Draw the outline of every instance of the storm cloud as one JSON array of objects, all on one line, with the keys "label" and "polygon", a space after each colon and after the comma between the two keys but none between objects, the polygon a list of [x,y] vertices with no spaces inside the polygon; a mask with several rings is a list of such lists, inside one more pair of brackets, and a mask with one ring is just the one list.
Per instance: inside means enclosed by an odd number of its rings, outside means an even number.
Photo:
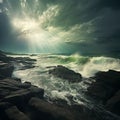
[{"label": "storm cloud", "polygon": [[[28,34],[29,30],[33,34],[33,30],[24,29],[24,31],[16,28],[11,22],[19,19],[25,21],[24,18],[26,17],[32,19],[33,17],[35,21],[37,21],[38,28],[41,33],[43,38],[48,39],[47,41],[51,44],[55,41],[56,43],[54,46],[47,46],[48,51],[50,51],[50,48],[54,51],[58,53],[66,53],[70,54],[79,53],[83,55],[101,56],[104,55],[104,56],[119,57],[120,49],[120,12],[120,1],[116,0],[66,0],[68,1],[62,0],[9,0],[4,0],[0,5],[0,37],[0,48],[3,49],[7,46],[7,47],[11,46],[13,50],[22,47],[14,47],[21,45],[24,49],[21,50],[27,51],[27,43],[20,42],[18,39],[26,39],[24,38],[18,38],[19,35],[24,34]],[[44,45],[41,43],[42,45],[37,46],[37,52],[45,51],[40,48],[38,48]],[[43,33],[46,34],[47,37],[44,36]],[[58,42],[60,46],[57,45]],[[53,47],[56,46],[56,48]]]}]

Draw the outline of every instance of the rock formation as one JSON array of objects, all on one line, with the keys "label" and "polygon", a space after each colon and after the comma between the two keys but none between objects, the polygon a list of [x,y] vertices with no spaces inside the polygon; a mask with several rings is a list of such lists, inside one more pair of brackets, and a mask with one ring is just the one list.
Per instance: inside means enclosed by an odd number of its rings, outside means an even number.
[{"label": "rock formation", "polygon": [[[0,120],[120,120],[120,117],[117,116],[108,112],[103,108],[99,108],[99,106],[95,106],[91,108],[82,104],[76,105],[72,105],[70,106],[65,103],[61,104],[62,105],[52,102],[52,103],[47,101],[44,97],[44,90],[33,85],[29,82],[22,83],[20,79],[16,78],[12,78],[11,76],[15,66],[14,67],[14,62],[18,63],[17,64],[21,63],[24,65],[19,69],[29,69],[35,66],[34,65],[35,60],[28,58],[14,58],[8,57],[2,52],[0,52]],[[100,99],[105,102],[105,108],[119,115],[120,101],[119,80],[120,77],[118,72],[113,71],[109,71],[107,72],[103,72],[96,74],[95,79],[96,77],[96,82],[92,83],[88,89],[88,92],[91,97],[93,96]],[[76,82],[80,82],[82,80],[82,76],[78,73],[76,73],[73,71],[63,66],[57,66],[50,70],[49,71],[50,74],[54,75],[63,79],[67,80],[72,83]]]},{"label": "rock formation", "polygon": [[114,71],[115,70],[110,70],[106,72],[103,72],[103,71],[96,73],[96,75],[92,78],[96,80],[95,82],[94,82],[88,87],[87,92],[88,95],[93,97],[95,99],[102,102],[103,105],[109,110],[119,115],[120,115],[120,72]]},{"label": "rock formation", "polygon": [[63,66],[59,65],[55,67],[52,68],[54,69],[49,70],[49,74],[51,74],[55,76],[69,81],[70,82],[80,82],[82,80],[82,76],[78,73],[74,72],[74,71],[67,68]]}]

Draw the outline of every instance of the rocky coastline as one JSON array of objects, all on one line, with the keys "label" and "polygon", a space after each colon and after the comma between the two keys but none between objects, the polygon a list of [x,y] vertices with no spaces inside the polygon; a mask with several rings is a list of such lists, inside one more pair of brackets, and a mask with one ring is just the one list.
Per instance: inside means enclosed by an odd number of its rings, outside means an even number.
[{"label": "rocky coastline", "polygon": [[[91,108],[88,107],[83,105],[70,105],[72,106],[65,104],[55,104],[57,103],[47,101],[44,97],[44,89],[38,87],[33,85],[29,82],[24,82],[23,84],[19,78],[14,78],[13,79],[12,74],[15,68],[14,64],[15,62],[19,64],[21,63],[24,65],[19,69],[29,69],[34,67],[34,62],[36,61],[35,59],[31,59],[28,57],[21,58],[21,57],[14,58],[6,56],[4,52],[0,51],[0,120],[120,120],[120,72],[114,71],[115,70],[110,70],[106,72],[98,72],[94,77],[90,78],[95,80],[96,81],[91,83],[86,92],[86,95],[90,96],[93,99],[95,99],[102,104],[103,107],[95,106]],[[77,82],[81,82],[82,80],[82,75],[71,70],[63,66],[58,65],[52,69],[49,70],[49,74],[51,74],[64,79],[67,80],[72,83]]]}]

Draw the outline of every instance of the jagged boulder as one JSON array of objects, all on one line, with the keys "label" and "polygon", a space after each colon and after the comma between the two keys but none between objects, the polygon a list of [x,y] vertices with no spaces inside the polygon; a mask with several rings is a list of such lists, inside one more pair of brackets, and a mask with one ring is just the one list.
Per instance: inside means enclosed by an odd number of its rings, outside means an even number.
[{"label": "jagged boulder", "polygon": [[120,72],[112,70],[110,70],[106,72],[101,71],[95,74],[96,75],[92,78],[96,80],[96,81],[91,84],[87,89],[87,95],[91,96],[93,98],[98,101],[102,103],[106,109],[110,111],[119,115],[120,115],[120,88]]},{"label": "jagged boulder", "polygon": [[19,81],[12,79],[3,79],[5,80],[1,80],[0,83],[0,100],[3,101],[12,103],[18,105],[22,105],[22,103],[26,103],[31,97],[36,97],[34,96],[41,98],[43,98],[44,92],[44,90],[35,86],[34,86],[27,82],[26,83],[22,83]]},{"label": "jagged boulder", "polygon": [[6,63],[0,62],[0,79],[7,78],[7,77],[11,77],[14,69],[14,66],[12,64],[8,63]]},{"label": "jagged boulder", "polygon": [[14,105],[8,102],[0,102],[0,111],[3,110],[10,108],[9,107],[13,106]]},{"label": "jagged boulder", "polygon": [[55,67],[52,67],[54,68],[49,70],[49,74],[51,74],[55,76],[69,81],[70,82],[80,82],[82,80],[82,76],[78,73],[74,72],[74,71],[69,69],[66,67],[59,65]]},{"label": "jagged boulder", "polygon": [[11,57],[7,57],[3,51],[0,51],[0,61],[4,62],[8,62],[7,63],[11,61],[12,60],[14,59]]},{"label": "jagged boulder", "polygon": [[69,106],[65,105],[59,105],[52,103],[50,103],[44,100],[39,99],[34,97],[35,98],[31,98],[30,102],[29,100],[29,106],[30,104],[31,108],[34,112],[34,114],[32,111],[33,119],[34,120],[36,119],[40,120],[38,119],[51,120],[111,120],[109,119],[114,120],[119,120],[120,118],[120,117],[117,116],[108,112],[103,108],[101,108],[98,106],[91,107],[91,108],[82,104],[80,105],[73,105]]},{"label": "jagged boulder", "polygon": [[95,77],[96,81],[104,82],[104,83],[114,87],[120,87],[120,72],[112,70],[108,70],[107,72],[101,71],[97,73],[96,72],[94,79]]},{"label": "jagged boulder", "polygon": [[5,110],[6,116],[7,116],[9,120],[31,120],[27,117],[29,116],[27,116],[16,107],[17,106],[13,106]]},{"label": "jagged boulder", "polygon": [[7,57],[4,52],[0,51],[0,79],[6,78],[7,77],[11,77],[12,73],[14,69],[14,66],[10,63],[10,59],[11,60],[13,59],[11,57]]},{"label": "jagged boulder", "polygon": [[91,84],[87,89],[87,95],[88,95],[95,99],[95,100],[102,101],[100,102],[105,103],[116,91],[116,89],[112,88],[112,87],[101,82],[95,82]]},{"label": "jagged boulder", "polygon": [[112,112],[116,113],[116,114],[120,115],[120,89],[115,95],[108,100],[106,104],[106,108]]},{"label": "jagged boulder", "polygon": [[106,101],[112,97],[119,89],[120,87],[119,88],[120,84],[120,72],[114,71],[115,70],[110,70],[106,72],[101,71],[95,74],[95,77],[94,75],[93,79],[97,80],[91,84],[87,89],[87,94],[88,94],[93,97],[99,100],[102,100],[104,104],[105,102],[106,104]]},{"label": "jagged boulder", "polygon": [[32,68],[36,67],[34,65],[34,63],[36,60],[37,59],[32,59],[28,57],[17,57],[13,59],[15,60],[14,61],[15,65],[14,63],[15,67],[16,65],[20,67],[18,68],[16,69],[23,70]]},{"label": "jagged boulder", "polygon": [[30,102],[29,100],[29,104],[33,109],[34,107],[34,110],[38,111],[39,115],[38,113],[38,118],[36,119],[41,119],[43,118],[44,120],[48,120],[46,119],[51,120],[75,120],[74,116],[67,108],[58,106],[54,104],[50,103],[38,98],[31,98]]}]

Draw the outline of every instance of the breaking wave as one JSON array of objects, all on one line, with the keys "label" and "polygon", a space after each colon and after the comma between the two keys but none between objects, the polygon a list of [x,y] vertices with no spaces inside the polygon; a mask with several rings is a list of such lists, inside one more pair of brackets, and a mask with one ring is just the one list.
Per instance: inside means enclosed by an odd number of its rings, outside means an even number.
[{"label": "breaking wave", "polygon": [[50,63],[51,60],[53,66],[54,65],[63,65],[75,71],[80,73],[81,75],[82,73],[82,76],[87,78],[90,77],[94,76],[95,73],[99,71],[106,71],[110,69],[118,71],[120,71],[120,67],[119,69],[120,63],[120,59],[113,58],[101,56],[102,57],[90,57],[82,56],[78,54],[74,54],[76,55],[67,56],[59,55],[49,55],[46,57],[42,57],[45,58],[46,58],[46,65],[48,61]]},{"label": "breaking wave", "polygon": [[[69,104],[76,103],[82,103],[84,104],[89,102],[88,98],[84,95],[84,90],[85,92],[88,86],[85,82],[90,82],[91,79],[85,79],[95,75],[94,74],[99,71],[106,71],[110,69],[117,70],[115,71],[120,71],[120,67],[119,69],[120,63],[120,59],[111,58],[107,57],[87,57],[81,56],[77,54],[69,56],[58,55],[54,55],[40,54],[42,55],[32,56],[28,56],[37,60],[35,64],[36,67],[32,68],[33,69],[19,70],[19,65],[16,65],[16,69],[13,74],[14,78],[15,77],[21,78],[23,82],[26,81],[28,81],[35,85],[36,85],[44,89],[45,91],[45,96],[46,98],[55,100],[56,99],[60,99],[65,101]],[[74,71],[79,73],[82,74],[83,78],[83,81],[79,83],[69,83],[66,81],[56,77],[49,74],[48,71],[50,68],[50,66],[56,66],[58,65],[62,65],[67,67],[70,69],[74,70]]]}]

